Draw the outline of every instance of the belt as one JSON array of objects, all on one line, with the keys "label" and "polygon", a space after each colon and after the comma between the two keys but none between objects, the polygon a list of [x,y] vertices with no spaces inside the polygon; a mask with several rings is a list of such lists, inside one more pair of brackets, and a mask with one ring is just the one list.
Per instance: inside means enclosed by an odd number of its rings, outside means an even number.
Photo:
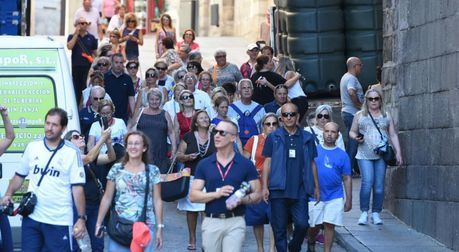
[{"label": "belt", "polygon": [[235,217],[242,216],[244,215],[241,212],[240,214],[232,212],[228,212],[230,213],[224,213],[216,214],[210,213],[206,213],[206,217],[212,218],[216,218],[223,219]]}]

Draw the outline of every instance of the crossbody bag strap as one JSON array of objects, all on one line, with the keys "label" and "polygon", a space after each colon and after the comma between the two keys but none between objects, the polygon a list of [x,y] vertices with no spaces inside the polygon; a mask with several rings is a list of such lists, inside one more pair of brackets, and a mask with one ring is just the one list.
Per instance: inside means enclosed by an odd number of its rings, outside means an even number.
[{"label": "crossbody bag strap", "polygon": [[39,187],[45,175],[49,172],[48,168],[50,164],[51,161],[57,152],[64,144],[64,140],[61,140],[56,148],[53,152],[46,165],[43,171],[41,172],[41,176],[37,184],[37,187]]},{"label": "crossbody bag strap", "polygon": [[147,204],[148,200],[150,179],[149,175],[150,175],[149,165],[147,164],[145,164],[146,180],[145,194],[144,199],[144,203],[140,220],[141,221],[146,223],[147,217],[146,218]]},{"label": "crossbody bag strap", "polygon": [[89,163],[87,168],[93,180],[96,184],[98,188],[99,194],[99,198],[100,200],[103,196],[103,187],[99,179],[97,179],[97,177],[94,172],[93,170],[92,172],[91,165],[90,166]]},{"label": "crossbody bag strap", "polygon": [[89,56],[91,56],[91,55],[87,49],[81,41],[79,35],[76,36],[78,36],[77,38],[77,42],[80,47],[84,52],[85,53]]},{"label": "crossbody bag strap", "polygon": [[310,126],[309,128],[310,128],[313,135],[316,143],[319,144],[320,143],[316,133],[315,132],[313,128],[313,127]]},{"label": "crossbody bag strap", "polygon": [[253,146],[252,144],[251,160],[255,166],[256,163],[255,156],[256,155],[257,147],[259,138],[256,134],[254,137]]},{"label": "crossbody bag strap", "polygon": [[384,139],[383,135],[380,130],[373,117],[369,111],[368,113],[372,121],[379,133],[382,140]]}]

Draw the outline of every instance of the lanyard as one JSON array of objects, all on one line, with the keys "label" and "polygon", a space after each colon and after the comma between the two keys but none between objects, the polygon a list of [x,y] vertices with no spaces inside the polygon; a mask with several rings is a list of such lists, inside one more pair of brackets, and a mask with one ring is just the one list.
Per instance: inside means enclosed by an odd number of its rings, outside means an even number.
[{"label": "lanyard", "polygon": [[223,181],[224,181],[229,172],[233,165],[234,161],[235,160],[232,160],[227,169],[225,173],[223,175],[223,173],[220,166],[219,162],[217,160],[216,164],[221,176],[222,180]]}]

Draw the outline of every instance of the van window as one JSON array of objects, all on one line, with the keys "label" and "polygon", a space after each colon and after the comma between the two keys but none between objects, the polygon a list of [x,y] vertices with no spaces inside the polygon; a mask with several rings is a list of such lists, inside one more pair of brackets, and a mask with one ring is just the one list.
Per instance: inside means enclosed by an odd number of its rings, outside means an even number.
[{"label": "van window", "polygon": [[[55,82],[50,76],[42,75],[27,75],[23,76],[13,75],[0,76],[0,104],[5,105],[8,109],[10,119],[13,125],[16,137],[12,144],[7,151],[7,153],[14,153],[23,152],[28,143],[33,140],[44,137],[44,118],[49,108],[56,107],[57,103],[55,87]],[[4,139],[4,128],[3,123],[0,119],[0,136]]]}]

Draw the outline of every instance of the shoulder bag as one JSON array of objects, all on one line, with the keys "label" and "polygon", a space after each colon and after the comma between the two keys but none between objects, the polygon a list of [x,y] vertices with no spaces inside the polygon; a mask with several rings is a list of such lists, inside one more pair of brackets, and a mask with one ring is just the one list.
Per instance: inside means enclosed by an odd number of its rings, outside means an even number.
[{"label": "shoulder bag", "polygon": [[[107,225],[107,232],[111,239],[124,246],[129,247],[131,243],[133,235],[133,226],[134,222],[123,218],[119,216],[115,210],[115,203],[113,198],[112,206],[110,210],[110,216]],[[144,203],[141,216],[140,216],[138,221],[146,222],[146,215],[149,189],[150,177],[149,179],[150,172],[148,164],[145,164],[146,180]]]},{"label": "shoulder bag", "polygon": [[381,141],[385,144],[381,144],[373,150],[376,154],[380,155],[387,165],[391,166],[395,166],[396,164],[396,160],[395,153],[392,147],[389,143],[387,139],[387,138],[384,137],[375,121],[370,112],[368,112],[369,115],[372,121],[379,133],[381,138]]},{"label": "shoulder bag", "polygon": [[163,201],[167,202],[171,202],[185,197],[188,195],[190,179],[190,174],[191,172],[190,168],[181,168],[178,172],[174,173],[172,171],[177,158],[175,154],[172,162],[167,173],[161,175],[161,196]]}]

